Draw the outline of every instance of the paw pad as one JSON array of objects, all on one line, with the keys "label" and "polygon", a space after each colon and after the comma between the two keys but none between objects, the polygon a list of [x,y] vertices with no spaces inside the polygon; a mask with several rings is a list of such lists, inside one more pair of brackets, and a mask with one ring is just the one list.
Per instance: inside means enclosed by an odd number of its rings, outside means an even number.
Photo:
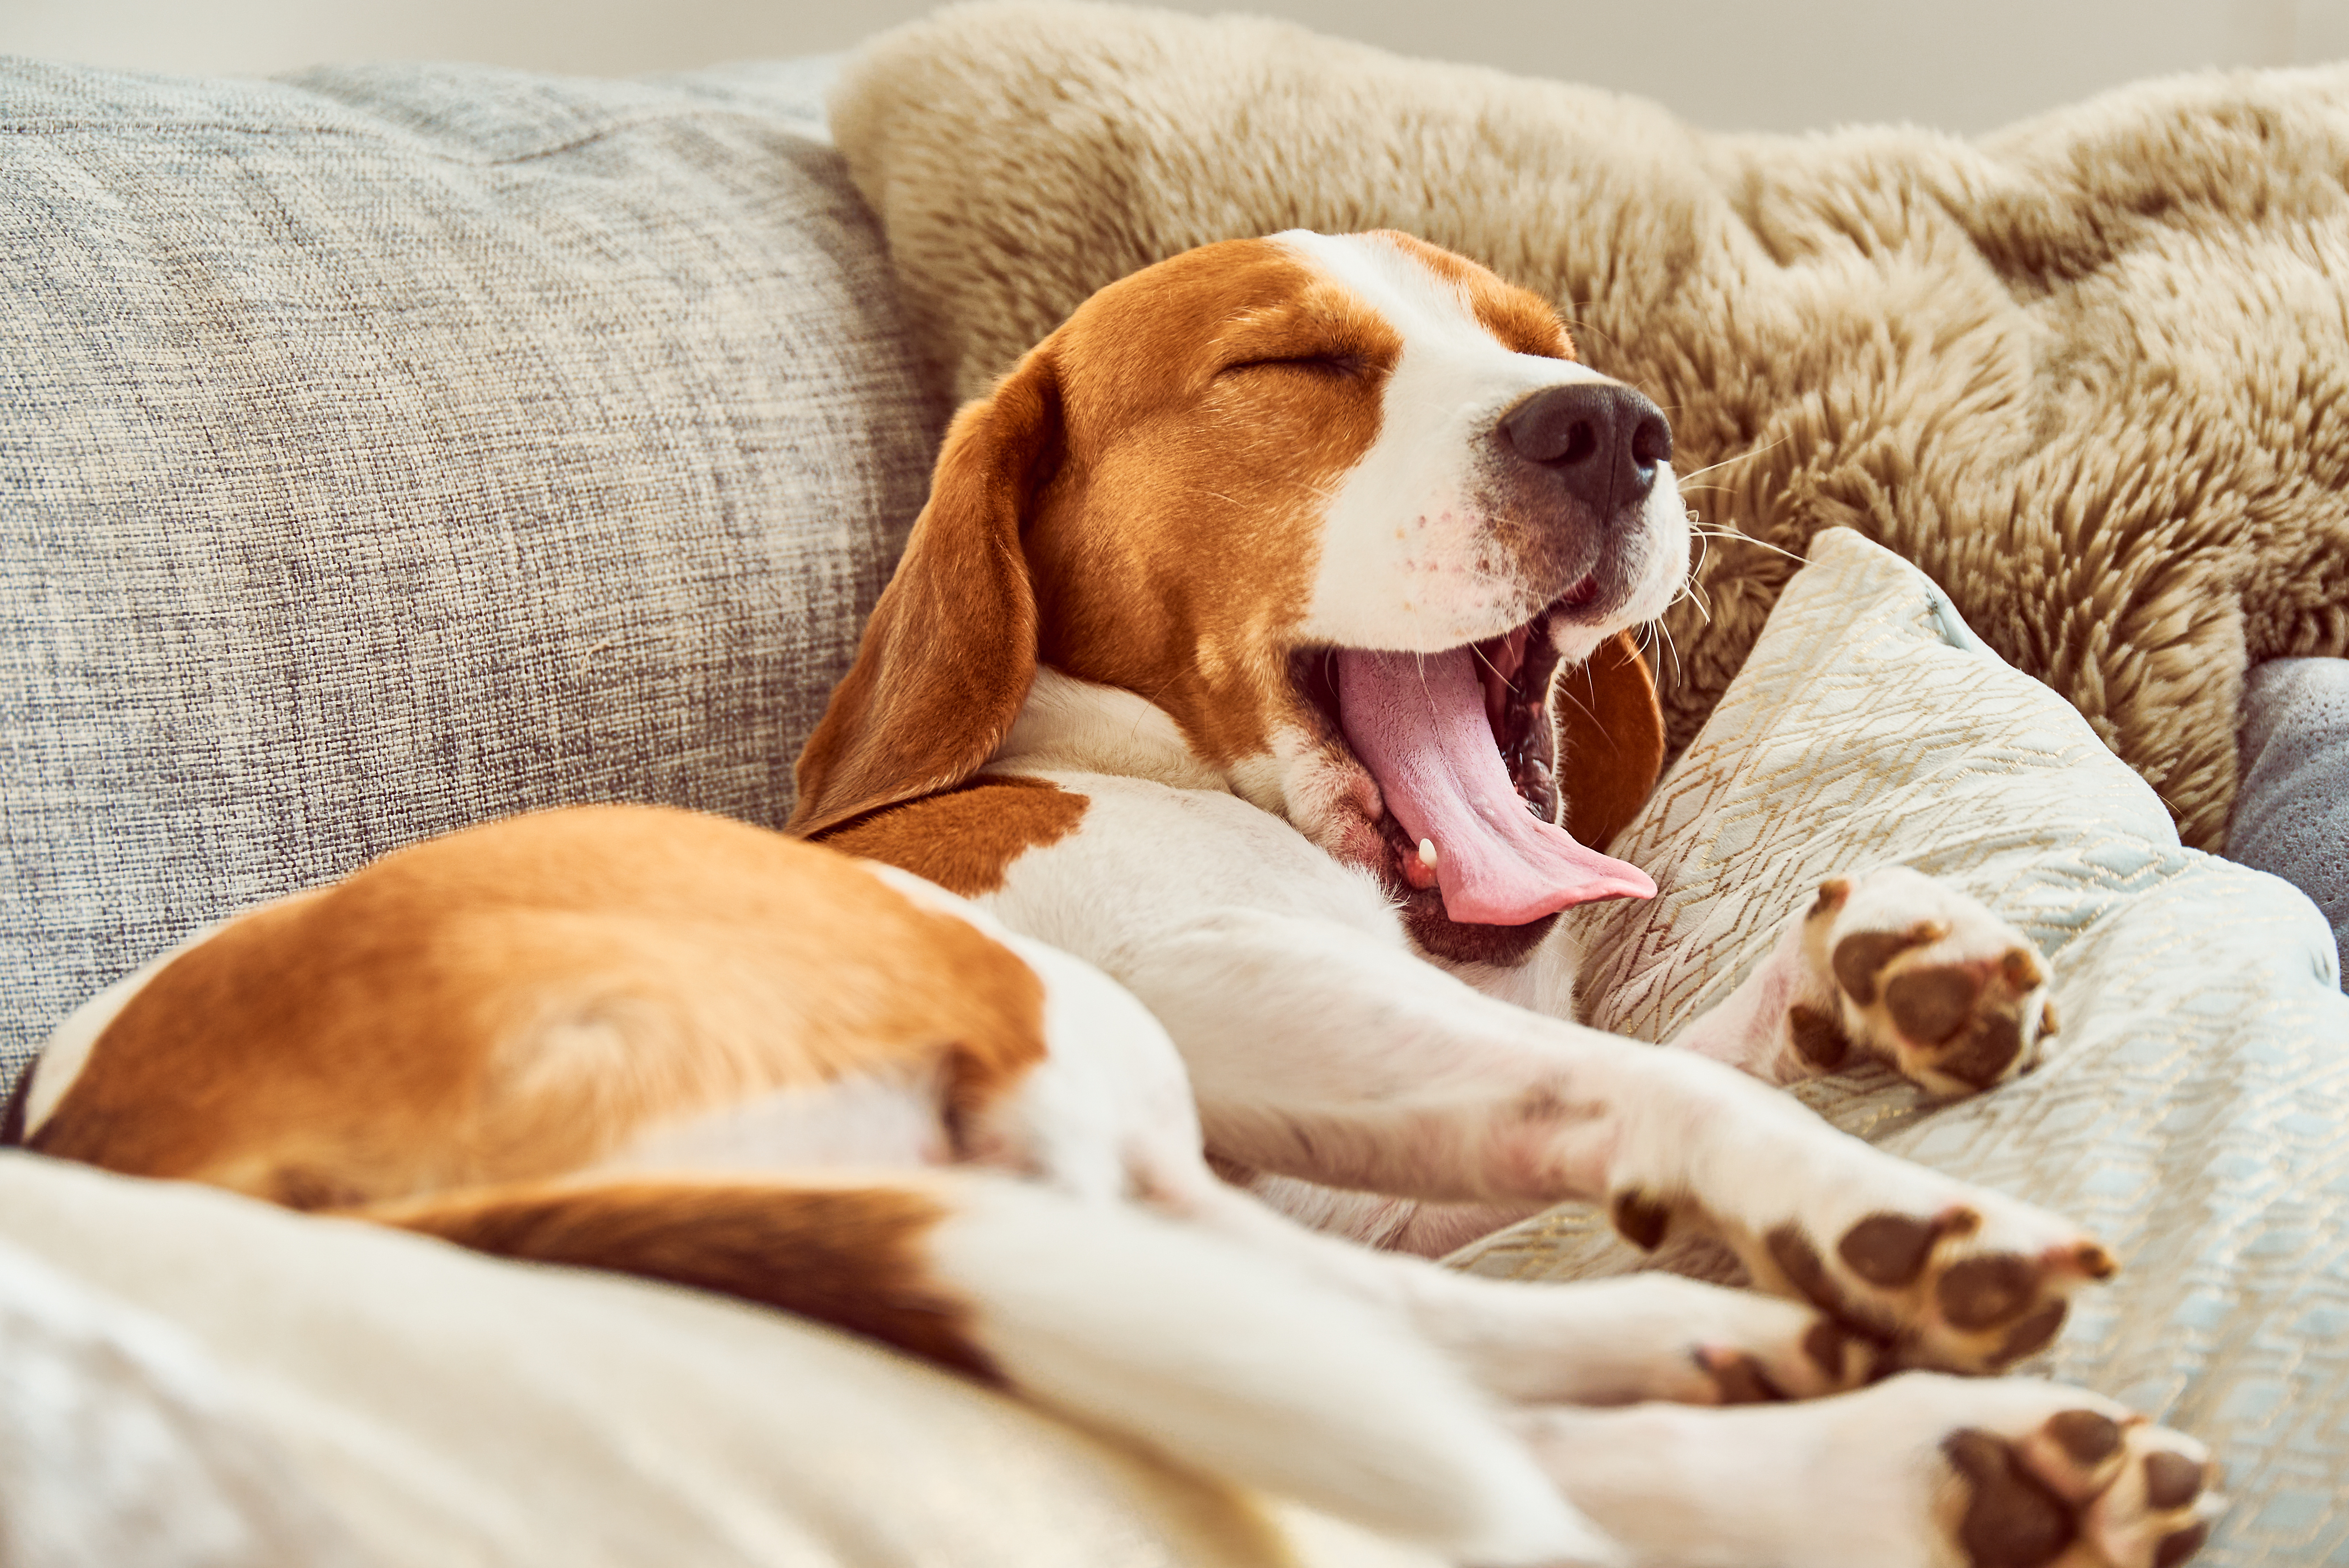
[{"label": "paw pad", "polygon": [[1613,1226],[1626,1240],[1646,1251],[1653,1251],[1662,1243],[1671,1227],[1674,1207],[1671,1202],[1640,1188],[1627,1188],[1618,1191],[1609,1202]]},{"label": "paw pad", "polygon": [[1835,947],[1832,963],[1835,978],[1845,993],[1865,1007],[1877,1000],[1878,975],[1899,953],[1940,940],[1948,934],[1946,925],[1925,920],[1900,932],[1864,931],[1847,935]]},{"label": "paw pad", "polygon": [[2145,1462],[2145,1488],[2147,1503],[2158,1511],[2174,1511],[2191,1501],[2202,1490],[2206,1477],[2206,1467],[2178,1453],[2160,1450],[2148,1456]]},{"label": "paw pad", "polygon": [[1797,1054],[1809,1065],[1830,1071],[1841,1067],[1849,1055],[1852,1042],[1834,1015],[1797,1004],[1790,1008],[1788,1016],[1791,1037]]},{"label": "paw pad", "polygon": [[1970,896],[1912,870],[1895,866],[1824,883],[1796,931],[1806,970],[1801,985],[1791,995],[1779,1046],[1785,1068],[1836,1071],[1859,1052],[1887,1059],[1919,1085],[1941,1095],[1971,1094],[1992,1087],[2033,1066],[2038,1040],[2054,1034],[2054,1012],[2044,996],[2050,972],[2028,937]]},{"label": "paw pad", "polygon": [[1978,1206],[1957,1202],[1929,1217],[1887,1212],[1868,1215],[1846,1229],[1828,1257],[1797,1223],[1779,1224],[1762,1233],[1757,1276],[1821,1309],[1847,1334],[1888,1349],[1899,1365],[1976,1373],[1996,1370],[2043,1350],[2056,1338],[2068,1316],[2068,1287],[2079,1278],[2097,1277],[2092,1264],[2112,1273],[2110,1256],[2091,1241],[2040,1254],[1993,1249],[1959,1256],[1946,1244],[1981,1236],[1988,1222]]},{"label": "paw pad", "polygon": [[2099,1412],[2088,1410],[2068,1410],[2051,1418],[2045,1428],[2050,1437],[2081,1470],[2093,1470],[2119,1448],[2124,1435],[2118,1423]]},{"label": "paw pad", "polygon": [[1929,1221],[1890,1212],[1870,1216],[1852,1227],[1838,1245],[1837,1253],[1855,1274],[1869,1284],[1887,1288],[1902,1288],[1915,1283],[1941,1237],[1969,1234],[1980,1227],[1980,1216],[1969,1209],[1954,1208]]},{"label": "paw pad", "polygon": [[1916,1041],[1942,1045],[1953,1039],[1969,1020],[1984,985],[1982,981],[1966,968],[1953,965],[1907,970],[1894,976],[1883,990],[1887,1008],[1901,1033]]},{"label": "paw pad", "polygon": [[1973,1568],[2044,1568],[2066,1549],[2078,1535],[2078,1524],[2064,1501],[2023,1466],[2013,1447],[1992,1432],[1966,1429],[1951,1435],[1942,1447],[1952,1467],[1971,1483],[1972,1494],[1959,1526],[1959,1542]]},{"label": "paw pad", "polygon": [[1935,1291],[1943,1317],[1957,1328],[1971,1331],[1988,1328],[2013,1315],[2033,1295],[2040,1283],[2040,1272],[2027,1260],[2013,1253],[1992,1253],[1962,1259],[1945,1272]]},{"label": "paw pad", "polygon": [[2216,1479],[2209,1465],[2169,1445],[2187,1441],[2140,1421],[2127,1426],[2097,1410],[2058,1411],[2017,1442],[1981,1428],[1961,1428],[1942,1441],[1942,1453],[1965,1487],[1963,1509],[1955,1521],[1955,1534],[1970,1568],[2038,1568],[2075,1560],[2071,1549],[2085,1536],[2084,1559],[2121,1568],[2175,1568],[2199,1550],[2223,1501],[2208,1490]]},{"label": "paw pad", "polygon": [[[1865,1012],[1879,1003],[1893,1057],[1918,1080],[1945,1091],[1985,1089],[2007,1078],[2024,1058],[2032,1039],[2026,1033],[2029,999],[2046,978],[2036,957],[2021,946],[2011,946],[1994,960],[1918,961],[1897,966],[1900,954],[1941,939],[1947,930],[1935,923],[1923,923],[1901,933],[1860,932],[1846,937],[1836,946],[1832,968],[1847,998]],[[1794,1024],[1796,1050],[1816,1062],[1816,1044],[1806,1047],[1804,1026]],[[2052,1033],[2053,1005],[2041,1003],[2041,1036]],[[1815,1042],[1823,1034],[1814,1020],[1807,1033]]]},{"label": "paw pad", "polygon": [[1725,1406],[1785,1402],[1790,1397],[1773,1380],[1760,1360],[1742,1351],[1705,1346],[1693,1353],[1696,1363],[1713,1381],[1721,1395],[1719,1403]]}]

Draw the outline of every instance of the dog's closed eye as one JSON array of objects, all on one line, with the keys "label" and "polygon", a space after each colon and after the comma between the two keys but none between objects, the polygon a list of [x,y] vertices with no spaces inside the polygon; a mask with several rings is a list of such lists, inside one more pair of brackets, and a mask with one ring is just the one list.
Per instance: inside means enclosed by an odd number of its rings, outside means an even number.
[{"label": "dog's closed eye", "polygon": [[1295,355],[1271,356],[1242,361],[1224,366],[1220,374],[1226,375],[1262,370],[1283,370],[1300,371],[1333,379],[1358,379],[1369,367],[1367,358],[1358,354],[1334,352]]}]

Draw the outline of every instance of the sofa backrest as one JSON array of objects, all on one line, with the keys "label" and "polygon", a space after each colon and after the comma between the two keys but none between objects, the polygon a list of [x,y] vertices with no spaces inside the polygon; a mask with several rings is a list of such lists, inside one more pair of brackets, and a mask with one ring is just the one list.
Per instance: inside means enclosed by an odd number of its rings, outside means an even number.
[{"label": "sofa backrest", "polygon": [[202,924],[436,831],[531,808],[603,799],[671,802],[779,825],[792,806],[791,767],[920,505],[942,410],[922,392],[901,330],[882,244],[823,136],[811,75],[789,65],[636,82],[585,82],[474,67],[371,67],[275,81],[178,81],[16,62],[0,72],[0,1091],[57,1021],[83,997]]}]

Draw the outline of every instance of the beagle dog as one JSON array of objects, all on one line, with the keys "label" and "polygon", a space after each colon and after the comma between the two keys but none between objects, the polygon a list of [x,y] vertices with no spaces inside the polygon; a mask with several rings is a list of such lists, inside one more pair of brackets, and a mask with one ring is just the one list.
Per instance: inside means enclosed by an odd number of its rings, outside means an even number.
[{"label": "beagle dog", "polygon": [[[903,561],[801,762],[792,837],[666,809],[604,806],[522,817],[428,841],[201,935],[86,1006],[59,1029],[12,1109],[8,1135],[38,1151],[412,1230],[507,1256],[622,1270],[771,1303],[874,1336],[1226,1476],[1295,1496],[1470,1562],[1881,1568],[2171,1568],[2199,1549],[2220,1504],[2205,1449],[2093,1393],[1993,1374],[2053,1340],[2073,1291],[2115,1264],[2063,1218],[1902,1161],[1838,1132],[1769,1086],[1870,1052],[1938,1091],[1986,1088],[2027,1068],[2052,1023],[2031,944],[1971,900],[1900,868],[1831,879],[1732,997],[1662,1050],[1576,1026],[1565,907],[1654,891],[1643,872],[1598,852],[1652,786],[1664,750],[1654,691],[1630,635],[1682,590],[1689,546],[1665,418],[1642,396],[1583,366],[1551,308],[1471,263],[1402,235],[1289,233],[1191,251],[1102,290],[954,422]],[[1699,1231],[1735,1251],[1756,1291],[1655,1274],[1574,1285],[1487,1281],[1415,1257],[1568,1198],[1600,1204],[1636,1243]]]}]

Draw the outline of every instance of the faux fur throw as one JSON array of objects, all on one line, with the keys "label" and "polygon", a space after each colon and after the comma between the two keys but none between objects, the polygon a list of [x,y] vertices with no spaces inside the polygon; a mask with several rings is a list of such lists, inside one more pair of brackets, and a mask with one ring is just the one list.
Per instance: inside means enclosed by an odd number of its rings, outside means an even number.
[{"label": "faux fur throw", "polygon": [[833,102],[834,133],[859,187],[882,217],[916,333],[941,384],[972,397],[1099,285],[1197,243],[1302,226],[1331,232],[1395,227],[1474,257],[1557,302],[1588,362],[1649,392],[1674,421],[1677,467],[1701,520],[1776,548],[1713,538],[1658,658],[1675,746],[1685,743],[1729,681],[1813,532],[1850,524],[1921,565],[2001,655],[2063,693],[2161,795],[2189,845],[2220,847],[2235,788],[2235,714],[2248,661],[2349,648],[2349,68],[2206,76],[2147,82],[1974,141],[1911,128],[1853,128],[1806,137],[1708,134],[1636,98],[1460,67],[1414,62],[1277,23],[1027,1],[962,5],[876,39],[851,64]]}]

